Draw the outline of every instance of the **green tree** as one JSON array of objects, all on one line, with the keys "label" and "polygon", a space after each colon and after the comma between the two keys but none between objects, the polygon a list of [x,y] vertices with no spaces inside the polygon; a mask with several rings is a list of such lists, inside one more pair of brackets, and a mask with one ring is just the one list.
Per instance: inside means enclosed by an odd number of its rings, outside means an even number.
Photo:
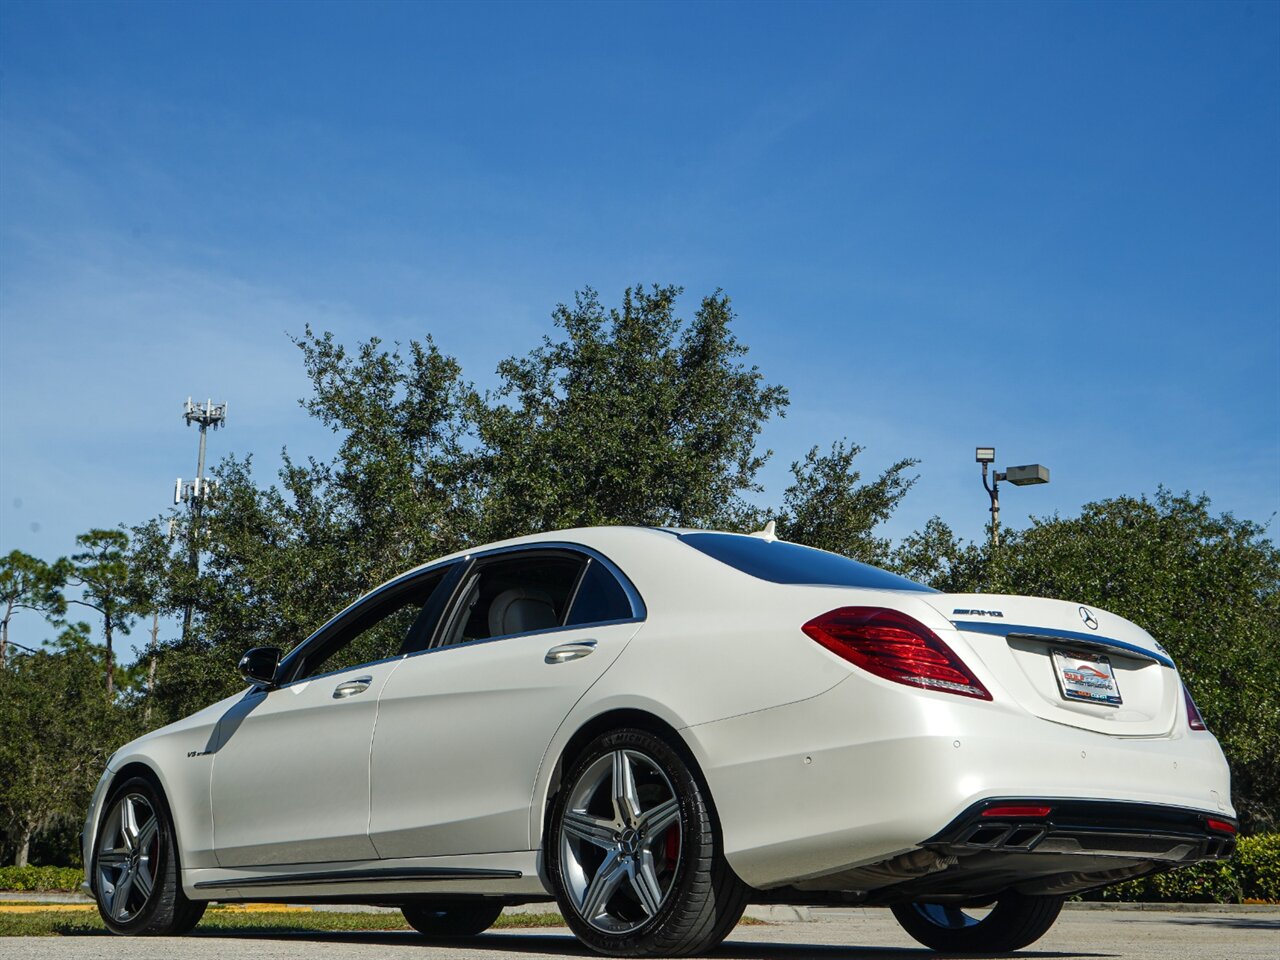
[{"label": "green tree", "polygon": [[922,529],[906,536],[894,551],[887,565],[903,575],[946,592],[976,592],[988,589],[991,562],[985,545],[964,544],[941,518],[933,516]]},{"label": "green tree", "polygon": [[1153,498],[1123,496],[1085,505],[1078,517],[1034,519],[1025,530],[1008,530],[994,553],[987,545],[961,545],[939,520],[905,542],[896,557],[898,567],[948,592],[976,591],[1050,597],[1102,607],[1141,625],[1169,650],[1207,722],[1221,742],[1232,768],[1234,801],[1246,827],[1254,831],[1280,829],[1280,646],[1280,553],[1259,524],[1212,512],[1208,496],[1175,495],[1162,488]]},{"label": "green tree", "polygon": [[[865,483],[853,462],[862,449],[843,441],[792,466],[795,479],[778,511],[761,509],[749,499],[761,492],[756,477],[770,454],[757,445],[766,420],[786,409],[786,391],[765,381],[732,331],[734,316],[728,298],[719,292],[704,298],[687,322],[676,315],[677,287],[627,290],[618,308],[606,308],[590,289],[552,313],[561,337],[498,364],[499,388],[483,397],[463,378],[459,364],[426,340],[387,347],[375,338],[349,350],[328,334],[307,330],[295,341],[313,389],[301,405],[340,438],[336,455],[325,460],[285,453],[283,467],[272,484],[259,485],[249,459],[227,458],[212,471],[219,482],[193,531],[191,514],[174,511],[172,541],[163,518],[133,530],[132,575],[150,586],[150,608],[173,613],[190,604],[198,615],[189,637],[160,645],[153,703],[170,719],[234,691],[239,683],[233,666],[246,646],[293,646],[346,603],[408,566],[477,543],[544,530],[603,523],[743,527],[773,515],[792,537],[877,560],[885,555],[888,543],[874,532],[912,485],[907,459]],[[194,534],[201,560],[199,577],[193,577],[186,549]]]},{"label": "green tree", "polygon": [[66,609],[66,601],[63,592],[68,572],[67,562],[63,559],[50,564],[17,549],[0,559],[0,669],[5,665],[8,650],[10,621],[19,610],[29,610],[46,617],[63,615]]},{"label": "green tree", "polygon": [[552,529],[606,523],[698,526],[730,523],[748,509],[742,494],[759,490],[755,477],[770,453],[757,451],[757,438],[768,417],[785,411],[786,389],[765,383],[759,369],[742,362],[747,350],[730,331],[734,317],[728,297],[718,292],[705,298],[688,324],[675,315],[680,287],[628,288],[620,308],[606,310],[593,289],[577,294],[573,306],[559,305],[552,316],[564,339],[549,338],[523,358],[511,357],[499,364],[500,388],[475,406],[485,483],[481,498],[480,539],[488,540]]},{"label": "green tree", "polygon": [[15,865],[25,866],[32,838],[55,823],[83,817],[93,788],[111,752],[138,732],[128,709],[102,696],[101,677],[106,651],[89,643],[90,629],[86,623],[70,625],[52,648],[12,657],[0,674],[0,818],[16,851]]},{"label": "green tree", "polygon": [[475,404],[475,391],[462,378],[458,361],[441,353],[428,335],[423,342],[412,341],[403,355],[398,347],[386,351],[376,337],[361,345],[353,357],[327,333],[319,336],[309,329],[297,342],[314,394],[301,402],[306,411],[343,439],[332,462],[296,464],[286,458],[283,484],[296,509],[323,509],[339,526],[346,573],[358,588],[376,584],[413,563],[463,546],[475,533],[475,460],[470,452],[468,408]]},{"label": "green tree", "polygon": [[76,537],[76,542],[83,549],[71,557],[69,582],[81,588],[81,596],[68,601],[94,609],[102,618],[106,654],[105,660],[106,693],[109,700],[115,693],[114,633],[128,634],[132,620],[140,613],[136,588],[132,585],[127,553],[130,538],[121,530],[94,529]]},{"label": "green tree", "polygon": [[[375,337],[350,352],[330,335],[308,330],[296,342],[313,389],[302,407],[341,438],[332,459],[298,458],[286,450],[275,484],[260,486],[254,479],[251,459],[227,458],[212,471],[218,482],[193,531],[191,514],[174,512],[172,538],[164,518],[135,529],[132,556],[138,577],[151,585],[152,607],[171,614],[190,604],[198,614],[195,626],[186,640],[166,642],[158,653],[155,692],[161,716],[174,717],[233,691],[240,681],[233,666],[249,645],[293,646],[346,603],[409,566],[465,546],[473,536],[476,480],[466,440],[471,387],[462,380],[457,362],[441,353],[430,340],[387,348]],[[193,577],[186,550],[194,534],[201,559],[200,577]]]},{"label": "green tree", "polygon": [[793,482],[784,493],[783,508],[777,520],[777,532],[781,538],[853,557],[864,562],[883,565],[891,562],[891,541],[876,534],[878,526],[888,519],[917,479],[905,473],[919,462],[912,459],[902,459],[893,464],[874,480],[864,483],[853,463],[864,448],[840,440],[824,455],[814,446],[803,460],[791,464]]}]

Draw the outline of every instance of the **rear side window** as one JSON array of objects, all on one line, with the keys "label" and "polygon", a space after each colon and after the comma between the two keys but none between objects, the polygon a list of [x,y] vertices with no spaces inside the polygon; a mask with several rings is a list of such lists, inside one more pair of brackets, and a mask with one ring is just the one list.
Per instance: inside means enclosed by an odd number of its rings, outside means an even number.
[{"label": "rear side window", "polygon": [[866,588],[934,592],[931,588],[879,568],[836,554],[792,543],[737,534],[715,533],[688,533],[678,535],[682,542],[711,557],[754,577],[775,583],[842,586]]},{"label": "rear side window", "polygon": [[447,646],[496,637],[529,633],[562,626],[570,598],[584,562],[576,557],[535,553],[479,561],[475,571],[464,584],[449,626],[440,645]]},{"label": "rear side window", "polygon": [[611,572],[599,560],[592,559],[584,572],[565,626],[581,625],[631,619],[635,615],[625,591]]}]

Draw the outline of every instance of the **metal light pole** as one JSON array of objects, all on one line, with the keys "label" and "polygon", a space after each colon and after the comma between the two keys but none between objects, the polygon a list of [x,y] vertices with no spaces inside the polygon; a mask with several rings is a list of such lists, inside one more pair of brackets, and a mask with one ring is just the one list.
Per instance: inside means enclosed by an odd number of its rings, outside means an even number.
[{"label": "metal light pole", "polygon": [[993,548],[999,546],[999,481],[1008,481],[1016,486],[1033,485],[1048,483],[1050,479],[1049,469],[1041,464],[1033,464],[1011,467],[1003,471],[992,470],[990,483],[988,483],[988,466],[995,463],[995,447],[978,447],[975,451],[975,459],[982,467],[982,483],[990,498],[991,528],[990,540]]},{"label": "metal light pole", "polygon": [[[199,448],[196,480],[184,483],[180,477],[176,479],[174,504],[178,504],[185,500],[190,504],[191,514],[188,536],[189,562],[193,577],[198,577],[199,568],[198,529],[203,500],[208,495],[208,485],[204,478],[207,430],[211,428],[216,429],[225,424],[227,403],[215,404],[209,399],[203,407],[193,403],[190,396],[185,404],[183,416],[187,425],[197,424],[199,428]],[[189,602],[184,609],[182,636],[183,641],[188,640],[193,614],[193,606]]]}]

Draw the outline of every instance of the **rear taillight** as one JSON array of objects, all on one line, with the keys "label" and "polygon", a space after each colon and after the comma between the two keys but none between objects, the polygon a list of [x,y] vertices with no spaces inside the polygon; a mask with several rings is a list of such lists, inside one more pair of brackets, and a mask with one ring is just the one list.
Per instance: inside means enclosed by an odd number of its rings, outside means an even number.
[{"label": "rear taillight", "polygon": [[1238,832],[1236,825],[1228,821],[1214,818],[1206,818],[1205,823],[1209,830],[1216,832],[1234,835]]},{"label": "rear taillight", "polygon": [[1207,731],[1207,727],[1189,691],[1184,685],[1183,689],[1187,713],[1188,722],[1190,729],[1200,731]]},{"label": "rear taillight", "polygon": [[989,807],[981,813],[983,817],[1008,819],[1013,818],[1040,818],[1047,817],[1052,811],[1052,807],[1048,805],[1032,804],[1012,804]]},{"label": "rear taillight", "polygon": [[952,650],[924,624],[896,610],[874,607],[843,607],[824,614],[803,625],[802,630],[810,637],[837,655],[871,673],[889,680],[922,688],[988,700],[992,699],[990,693]]}]

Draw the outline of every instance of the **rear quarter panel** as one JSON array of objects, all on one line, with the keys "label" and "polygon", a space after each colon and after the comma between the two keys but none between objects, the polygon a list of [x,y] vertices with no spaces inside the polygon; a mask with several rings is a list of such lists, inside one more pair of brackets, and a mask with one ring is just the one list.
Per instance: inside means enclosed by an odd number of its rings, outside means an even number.
[{"label": "rear quarter panel", "polygon": [[[677,731],[816,697],[847,678],[851,667],[808,639],[799,629],[809,618],[865,593],[869,602],[883,592],[774,584],[747,576],[680,543],[673,535],[654,532],[637,550],[634,530],[611,545],[605,535],[591,542],[626,572],[647,604],[647,620],[607,672],[588,691],[563,721],[551,742],[534,787],[530,829],[532,845],[541,844],[547,800],[567,743],[585,724],[612,710],[637,710],[652,714]],[[705,760],[695,739],[684,739],[700,764]]]}]

